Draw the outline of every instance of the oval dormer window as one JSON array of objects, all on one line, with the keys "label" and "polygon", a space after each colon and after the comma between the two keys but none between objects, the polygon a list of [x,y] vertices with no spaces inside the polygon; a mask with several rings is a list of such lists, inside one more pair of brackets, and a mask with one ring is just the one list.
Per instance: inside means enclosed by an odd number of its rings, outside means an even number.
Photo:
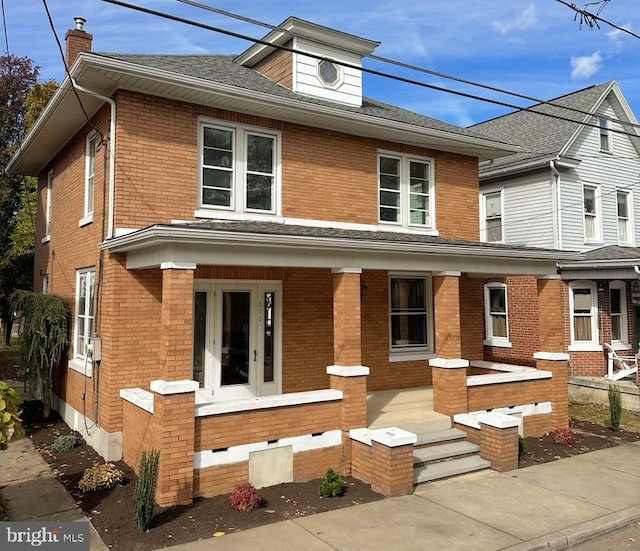
[{"label": "oval dormer window", "polygon": [[340,78],[340,69],[335,63],[325,60],[321,60],[318,64],[318,75],[322,83],[328,86],[332,87],[336,86],[339,82]]}]

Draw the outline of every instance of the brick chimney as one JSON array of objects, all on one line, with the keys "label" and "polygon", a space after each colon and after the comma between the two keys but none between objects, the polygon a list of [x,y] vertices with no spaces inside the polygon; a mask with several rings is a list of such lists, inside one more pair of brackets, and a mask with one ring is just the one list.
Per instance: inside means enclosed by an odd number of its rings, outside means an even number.
[{"label": "brick chimney", "polygon": [[65,36],[66,48],[66,65],[70,68],[80,53],[91,51],[92,45],[93,35],[88,33],[84,29],[85,19],[81,17],[75,17],[74,20],[76,24],[75,29],[68,30]]}]

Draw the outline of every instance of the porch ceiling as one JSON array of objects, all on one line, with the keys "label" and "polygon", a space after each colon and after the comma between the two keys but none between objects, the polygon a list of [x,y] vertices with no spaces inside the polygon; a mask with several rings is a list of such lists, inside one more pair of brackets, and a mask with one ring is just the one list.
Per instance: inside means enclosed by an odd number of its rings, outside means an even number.
[{"label": "porch ceiling", "polygon": [[573,259],[575,255],[552,250],[515,247],[449,239],[425,235],[378,231],[349,230],[300,226],[276,223],[207,221],[201,222],[151,226],[104,242],[102,248],[112,252],[127,254],[127,269],[157,268],[164,263],[203,265],[228,265],[325,268],[347,267],[384,270],[434,272],[461,272],[474,274],[529,275],[548,275],[556,273],[556,262],[561,259]]}]

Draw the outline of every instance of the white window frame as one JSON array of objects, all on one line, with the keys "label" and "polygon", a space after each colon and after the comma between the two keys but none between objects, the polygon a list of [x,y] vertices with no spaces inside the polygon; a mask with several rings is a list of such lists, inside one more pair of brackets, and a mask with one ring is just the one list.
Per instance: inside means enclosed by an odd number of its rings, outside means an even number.
[{"label": "white window frame", "polygon": [[[214,211],[218,217],[231,219],[244,218],[258,218],[263,217],[271,219],[275,216],[279,216],[281,211],[282,135],[280,131],[271,129],[233,123],[229,121],[205,118],[200,118],[198,126],[198,207],[195,214],[198,217],[210,217]],[[204,134],[204,128],[211,128],[231,132],[233,144],[233,162],[230,170],[232,177],[229,206],[221,205],[211,205],[203,203]],[[249,135],[266,137],[274,140],[273,162],[273,186],[271,196],[272,208],[268,210],[248,208],[246,204],[247,178],[248,173],[246,156],[247,148],[247,139]]]},{"label": "white window frame", "polygon": [[[599,343],[598,304],[597,288],[596,283],[592,281],[581,280],[579,281],[574,281],[569,284],[569,308],[571,339],[571,343],[569,347],[569,351],[602,351],[602,347]],[[574,291],[579,289],[589,289],[591,296],[591,306],[589,315],[591,319],[591,340],[587,341],[580,341],[576,340],[574,318],[576,317],[574,313]]]},{"label": "white window frame", "polygon": [[[435,208],[435,163],[433,158],[406,154],[401,154],[393,151],[379,150],[377,157],[378,191],[378,223],[382,226],[406,227],[414,229],[435,230],[436,211]],[[380,179],[380,159],[383,157],[395,159],[400,161],[400,165],[399,216],[399,220],[395,222],[382,220],[380,216],[381,203],[380,200],[381,184]],[[429,186],[428,197],[428,201],[429,207],[427,211],[429,220],[429,224],[422,224],[412,223],[410,219],[410,214],[411,210],[410,203],[411,198],[410,187],[410,163],[413,161],[419,163],[428,165]]]},{"label": "white window frame", "polygon": [[50,241],[51,235],[52,213],[52,202],[53,180],[53,169],[47,173],[47,182],[45,196],[45,234],[41,241],[43,243]]},{"label": "white window frame", "polygon": [[[509,339],[509,318],[508,295],[507,284],[500,282],[491,282],[484,285],[485,324],[485,336],[484,345],[495,347],[511,348],[512,344]],[[493,335],[493,330],[491,306],[490,295],[491,290],[500,290],[504,291],[505,307],[506,337]]]},{"label": "white window frame", "polygon": [[[610,316],[613,321],[614,314],[615,315],[620,317],[621,329],[621,339],[613,339],[613,323],[611,323],[612,329],[612,340],[611,344],[614,349],[630,349],[628,330],[627,296],[626,283],[623,281],[617,280],[619,281],[614,281],[609,284],[609,295]],[[621,312],[616,314],[612,312],[611,292],[614,288],[620,290],[620,294]]]},{"label": "white window frame", "polygon": [[[417,360],[430,359],[435,357],[434,311],[433,304],[433,284],[431,274],[403,272],[391,272],[388,277],[388,324],[389,346],[389,362],[413,361]],[[426,318],[427,316],[425,331],[426,346],[410,346],[392,345],[392,279],[412,279],[423,280],[425,286]]]},{"label": "white window frame", "polygon": [[[633,199],[631,190],[626,190],[618,189],[616,192],[616,230],[618,238],[618,245],[634,245],[635,241],[633,214]],[[620,217],[618,211],[618,195],[622,195],[626,196],[627,215],[626,220],[624,217]],[[622,240],[620,236],[619,225],[621,220],[625,221],[627,228],[627,240]]]},{"label": "white window frame", "polygon": [[97,149],[97,132],[94,130],[87,135],[85,149],[85,175],[84,198],[84,205],[83,216],[79,222],[80,227],[84,226],[93,222],[95,194],[95,172]]},{"label": "white window frame", "polygon": [[[585,243],[602,243],[602,219],[601,196],[601,188],[600,184],[582,183],[582,202],[583,234]],[[595,212],[594,214],[588,213],[584,210],[585,189],[592,189],[594,192],[594,202]],[[587,237],[587,227],[586,220],[588,216],[594,217],[594,221],[595,237]]]},{"label": "white window frame", "polygon": [[[73,358],[69,363],[69,367],[90,377],[92,373],[92,358],[87,354],[86,347],[89,343],[93,327],[94,317],[89,315],[92,309],[92,303],[95,297],[95,267],[80,269],[76,271],[76,291],[74,317],[73,338]],[[85,350],[78,350],[79,327],[79,323],[83,323],[85,342]],[[83,301],[81,295],[81,287],[85,286],[85,295]]]},{"label": "white window frame", "polygon": [[[499,189],[497,190],[485,191],[480,194],[481,224],[480,231],[480,239],[482,242],[499,243],[504,243],[505,241],[504,229],[505,225],[504,221],[505,217],[504,206],[504,189]],[[489,241],[488,237],[487,220],[486,201],[488,196],[496,195],[500,194],[500,201],[501,213],[499,218],[500,220],[500,225],[501,239],[496,241]]]},{"label": "white window frame", "polygon": [[612,135],[610,131],[610,121],[605,117],[598,117],[599,135],[599,147],[601,152],[610,153],[613,151],[612,144]]}]

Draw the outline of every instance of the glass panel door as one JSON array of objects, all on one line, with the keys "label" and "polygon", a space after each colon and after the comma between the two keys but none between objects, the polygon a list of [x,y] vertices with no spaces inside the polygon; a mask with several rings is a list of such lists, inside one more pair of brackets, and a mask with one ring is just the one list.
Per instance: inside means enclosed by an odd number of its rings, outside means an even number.
[{"label": "glass panel door", "polygon": [[222,302],[221,347],[220,370],[221,386],[250,384],[250,370],[254,361],[255,352],[250,351],[251,335],[251,291],[223,291],[221,296]]}]

